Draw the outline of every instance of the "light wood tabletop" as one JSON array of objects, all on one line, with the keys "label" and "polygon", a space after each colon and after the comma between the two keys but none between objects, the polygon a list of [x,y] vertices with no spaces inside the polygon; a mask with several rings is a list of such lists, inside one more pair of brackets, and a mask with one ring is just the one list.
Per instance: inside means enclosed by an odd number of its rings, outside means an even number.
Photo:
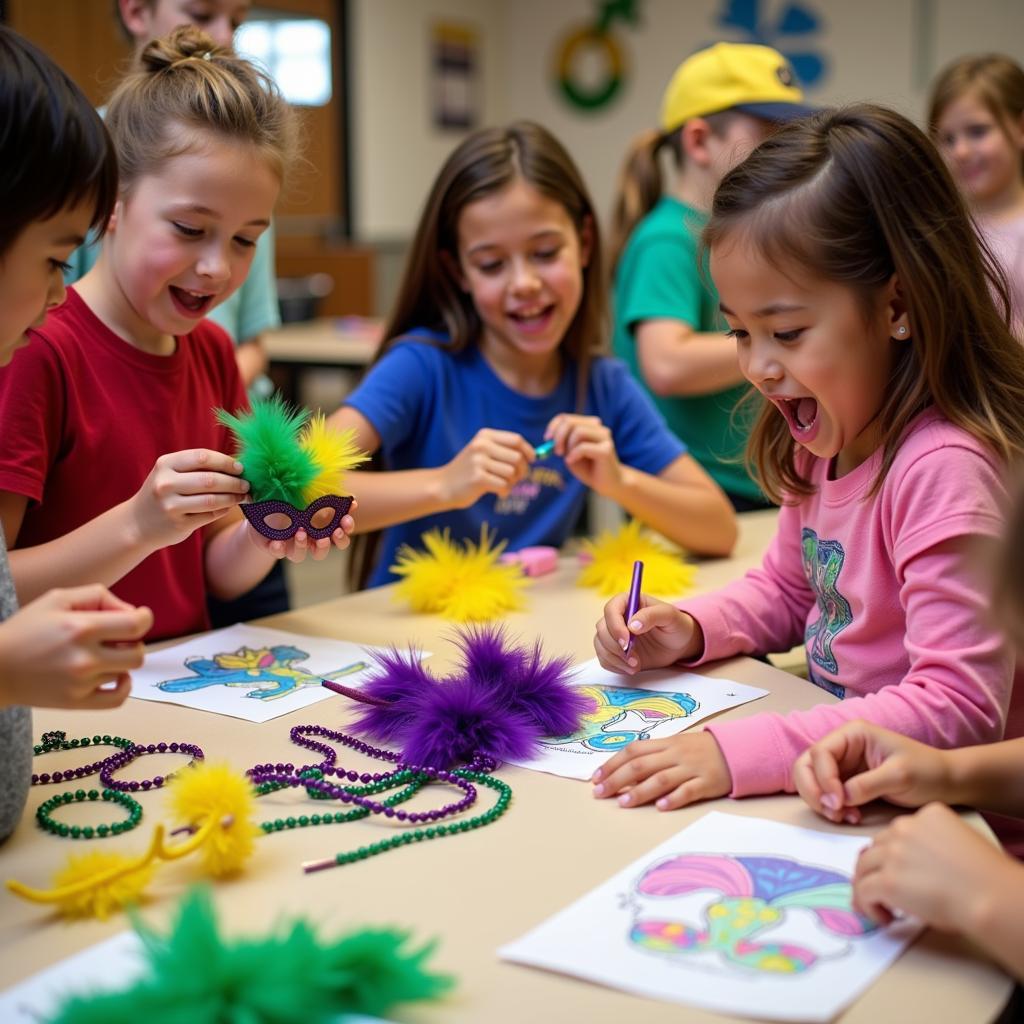
[{"label": "light wood tabletop", "polygon": [[[411,845],[347,866],[304,876],[299,863],[374,842],[395,824],[376,820],[272,834],[257,840],[257,852],[242,877],[214,885],[214,898],[228,934],[263,931],[293,915],[304,914],[332,935],[365,924],[399,924],[421,940],[438,940],[433,965],[457,976],[457,988],[442,1003],[409,1005],[392,1014],[395,1020],[413,1022],[509,1022],[529,1019],[574,1022],[719,1022],[729,1019],[707,1011],[644,999],[567,977],[501,962],[494,953],[713,808],[844,834],[870,834],[889,819],[881,810],[861,829],[839,828],[817,818],[795,796],[713,801],[666,814],[647,807],[624,811],[612,801],[593,800],[588,784],[505,766],[498,772],[514,793],[511,810],[494,825],[441,840]],[[843,1024],[877,1024],[890,1021],[979,1022],[994,1020],[1013,989],[1008,976],[959,939],[927,932],[844,1015]],[[36,710],[34,734],[60,727],[70,736],[111,732],[142,742],[186,740],[203,746],[208,760],[225,760],[241,770],[261,761],[297,761],[304,754],[289,743],[291,726],[314,722],[343,730],[352,712],[346,698],[337,697],[262,725],[170,705],[136,700],[103,715]],[[433,652],[429,668],[440,674],[453,661],[452,626],[436,618],[409,614],[389,587],[346,596],[263,621],[277,628],[371,644],[418,644]],[[127,920],[63,922],[44,908],[19,901],[5,890],[0,897],[0,989],[123,929]],[[565,557],[557,573],[537,579],[528,590],[528,608],[507,617],[509,630],[529,641],[540,635],[548,653],[591,658],[593,629],[605,599],[577,585],[578,565]],[[84,846],[43,833],[34,824],[33,810],[55,788],[36,787],[19,828],[0,852],[5,877],[44,887],[68,854]],[[755,660],[739,658],[705,669],[706,674],[767,688],[770,696],[725,713],[733,716],[802,709],[832,698],[805,681]],[[716,587],[757,562],[773,530],[774,512],[743,516],[741,538],[733,558],[700,564],[697,589]],[[146,919],[163,926],[195,872],[185,860],[160,869],[144,912]],[[135,834],[88,845],[140,850],[166,799],[156,792],[140,796],[147,815]],[[312,813],[305,796],[279,792],[259,800],[261,819]],[[182,762],[156,754],[138,765],[148,775]],[[437,806],[449,799],[448,790],[431,788],[411,806]],[[70,753],[48,755],[47,771],[82,762]],[[374,769],[374,763],[342,751],[338,761],[361,771]]]}]

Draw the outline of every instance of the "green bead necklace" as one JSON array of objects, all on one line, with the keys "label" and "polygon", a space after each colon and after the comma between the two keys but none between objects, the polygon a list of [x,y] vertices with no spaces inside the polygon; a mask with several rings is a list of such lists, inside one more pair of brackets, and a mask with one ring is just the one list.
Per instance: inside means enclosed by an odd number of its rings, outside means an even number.
[{"label": "green bead necklace", "polygon": [[[96,790],[80,789],[74,792],[68,791],[54,796],[43,802],[36,811],[36,820],[41,828],[57,836],[75,839],[91,839],[123,834],[137,827],[141,821],[142,806],[129,795],[112,789]],[[75,802],[92,802],[100,800],[119,804],[130,812],[127,821],[93,826],[68,825],[55,820],[49,815],[54,809]]]}]

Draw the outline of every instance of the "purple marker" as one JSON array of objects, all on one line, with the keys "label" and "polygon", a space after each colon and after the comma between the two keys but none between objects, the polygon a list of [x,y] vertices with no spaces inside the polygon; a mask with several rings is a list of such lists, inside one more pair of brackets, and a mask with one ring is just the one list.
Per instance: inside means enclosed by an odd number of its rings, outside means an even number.
[{"label": "purple marker", "polygon": [[[639,609],[640,603],[643,568],[643,562],[637,559],[634,563],[632,578],[628,596],[625,617],[627,627]],[[630,655],[634,639],[631,632],[624,652],[626,656]]]}]

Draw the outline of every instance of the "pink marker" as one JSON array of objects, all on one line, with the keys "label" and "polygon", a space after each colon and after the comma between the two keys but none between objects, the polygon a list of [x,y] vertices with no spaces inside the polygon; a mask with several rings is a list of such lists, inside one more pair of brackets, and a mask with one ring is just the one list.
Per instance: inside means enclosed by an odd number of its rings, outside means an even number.
[{"label": "pink marker", "polygon": [[[628,596],[625,617],[627,628],[638,610],[640,605],[643,568],[643,562],[637,559],[634,563],[631,585]],[[631,653],[634,637],[631,632],[624,652],[627,656]]]}]

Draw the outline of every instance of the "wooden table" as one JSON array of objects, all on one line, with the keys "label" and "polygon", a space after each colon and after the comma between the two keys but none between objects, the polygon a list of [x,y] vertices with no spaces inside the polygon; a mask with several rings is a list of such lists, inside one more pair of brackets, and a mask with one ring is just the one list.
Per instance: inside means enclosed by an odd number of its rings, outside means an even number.
[{"label": "wooden table", "polygon": [[[513,807],[497,824],[469,833],[400,849],[354,865],[305,876],[299,862],[374,841],[387,826],[372,822],[280,833],[258,840],[257,852],[243,878],[215,885],[215,899],[228,932],[264,931],[291,914],[305,914],[331,933],[367,923],[401,925],[421,939],[439,939],[434,965],[458,976],[457,990],[441,1004],[406,1007],[395,1019],[412,1022],[508,1022],[526,1019],[574,1022],[721,1022],[727,1018],[703,1010],[647,1000],[559,975],[500,962],[494,952],[713,808],[850,834],[816,817],[793,796],[714,801],[666,814],[647,808],[626,811],[611,801],[595,801],[584,783],[505,766],[499,774],[514,787]],[[846,1024],[886,1024],[891,1021],[969,1024],[994,1019],[1012,991],[1008,977],[960,940],[928,932],[840,1018]],[[340,697],[262,725],[157,703],[130,700],[119,710],[101,715],[37,710],[34,732],[61,727],[71,736],[110,731],[142,742],[181,739],[200,743],[210,760],[226,759],[241,770],[258,761],[294,761],[299,754],[287,739],[290,726],[311,721],[343,728],[351,710]],[[418,642],[434,653],[430,668],[441,672],[452,659],[449,625],[431,617],[413,617],[393,601],[391,587],[348,596],[265,621],[276,627],[374,644]],[[126,927],[125,919],[64,923],[3,891],[0,897],[0,989]],[[575,586],[576,565],[566,558],[557,574],[538,579],[529,591],[529,609],[508,617],[509,629],[527,638],[542,635],[547,651],[588,659],[602,597]],[[726,713],[735,716],[808,707],[831,698],[804,681],[752,659],[738,658],[708,669],[706,673],[768,688],[770,696]],[[54,788],[35,789],[21,825],[1,853],[5,876],[44,886],[73,845],[37,831],[31,812]],[[745,516],[735,558],[703,563],[698,572],[698,588],[715,587],[756,561],[772,530],[773,512]],[[162,926],[193,874],[187,862],[164,866],[157,875],[146,917]],[[160,793],[140,797],[148,813],[141,829],[106,846],[139,850],[164,804]],[[259,801],[263,818],[310,813],[308,800],[276,793]],[[47,770],[82,762],[68,754],[48,756]],[[144,761],[146,774],[174,766],[155,755]],[[876,830],[887,816],[878,813],[860,834]],[[422,806],[439,804],[434,792]]]}]

